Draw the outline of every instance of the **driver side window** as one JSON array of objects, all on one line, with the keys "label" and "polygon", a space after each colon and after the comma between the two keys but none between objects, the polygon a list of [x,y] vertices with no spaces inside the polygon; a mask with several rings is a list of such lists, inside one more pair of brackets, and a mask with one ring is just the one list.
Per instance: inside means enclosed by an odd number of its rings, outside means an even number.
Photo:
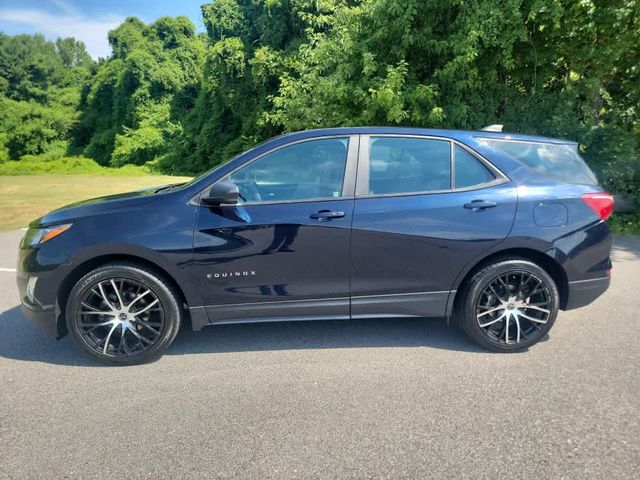
[{"label": "driver side window", "polygon": [[299,201],[315,199],[336,198],[341,196],[347,158],[348,138],[332,138],[306,141],[281,148],[262,157],[228,176],[228,180],[237,185],[239,189],[242,203]]}]

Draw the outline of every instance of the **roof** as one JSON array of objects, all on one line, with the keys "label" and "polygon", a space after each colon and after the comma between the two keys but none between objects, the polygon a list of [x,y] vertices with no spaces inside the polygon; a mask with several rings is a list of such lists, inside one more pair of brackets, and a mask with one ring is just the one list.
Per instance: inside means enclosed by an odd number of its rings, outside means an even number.
[{"label": "roof", "polygon": [[445,129],[437,129],[402,127],[386,127],[366,126],[364,127],[346,127],[317,129],[295,132],[283,135],[279,138],[290,140],[294,137],[300,139],[311,137],[341,135],[370,134],[424,135],[450,138],[462,141],[471,137],[476,139],[483,138],[488,138],[508,140],[531,141],[558,144],[569,144],[576,145],[574,141],[539,136],[505,132],[497,132]]}]

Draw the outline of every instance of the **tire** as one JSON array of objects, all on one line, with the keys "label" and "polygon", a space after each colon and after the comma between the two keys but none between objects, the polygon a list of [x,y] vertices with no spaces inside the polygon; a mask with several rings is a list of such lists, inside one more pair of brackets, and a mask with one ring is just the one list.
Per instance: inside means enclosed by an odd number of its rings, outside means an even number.
[{"label": "tire", "polygon": [[181,297],[162,274],[148,267],[126,262],[119,262],[104,265],[88,273],[79,280],[69,294],[65,314],[68,331],[76,343],[91,356],[105,362],[121,365],[140,364],[158,358],[174,340],[180,328],[183,316]]},{"label": "tire", "polygon": [[459,311],[459,321],[462,328],[473,341],[490,350],[501,352],[513,352],[525,350],[546,336],[555,322],[559,307],[559,295],[557,286],[551,276],[539,266],[527,260],[511,258],[498,261],[482,268],[472,276],[464,288]]}]

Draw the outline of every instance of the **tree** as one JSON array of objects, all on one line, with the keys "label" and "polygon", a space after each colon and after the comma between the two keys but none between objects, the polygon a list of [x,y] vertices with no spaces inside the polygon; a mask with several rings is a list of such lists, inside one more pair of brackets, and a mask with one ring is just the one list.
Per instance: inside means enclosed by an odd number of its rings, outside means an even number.
[{"label": "tree", "polygon": [[12,37],[0,33],[0,129],[3,133],[0,158],[16,160],[25,155],[40,155],[54,148],[64,153],[72,129],[77,120],[81,85],[92,73],[94,65],[83,44],[72,38],[59,39],[55,42],[46,41],[41,35],[20,35]]},{"label": "tree", "polygon": [[16,100],[28,100],[33,99],[43,102],[47,101],[47,91],[51,86],[62,83],[64,75],[64,68],[52,42],[47,42],[42,35],[19,35],[10,37],[0,33],[0,82],[1,94]]},{"label": "tree", "polygon": [[104,165],[121,166],[125,164],[144,164],[171,152],[173,140],[181,130],[180,120],[194,104],[200,88],[204,48],[191,22],[185,17],[170,18],[164,16],[148,26],[136,18],[129,18],[120,26],[108,34],[114,56],[101,64],[95,76],[88,84],[83,93],[81,126],[76,131],[75,138],[76,144],[84,148],[84,153]]},{"label": "tree", "polygon": [[[605,1],[539,0],[524,2],[517,0],[479,0],[474,2],[365,0],[354,5],[341,5],[329,19],[329,28],[322,32],[311,32],[280,79],[281,87],[272,100],[273,110],[265,114],[266,121],[285,130],[322,126],[357,124],[378,124],[449,127],[474,129],[489,123],[505,123],[510,130],[567,137],[583,142],[587,154],[593,153],[596,138],[605,137],[617,144],[631,146],[623,153],[629,157],[637,147],[638,95],[639,4],[631,0]],[[630,135],[635,135],[633,142],[625,140]]]},{"label": "tree", "polygon": [[216,0],[201,6],[206,33],[197,34],[187,17],[163,17],[149,24],[130,17],[108,34],[113,54],[97,63],[90,60],[83,45],[71,38],[48,42],[41,36],[0,36],[0,97],[27,105],[4,104],[7,112],[1,113],[0,159],[55,149],[72,137],[71,151],[86,154],[103,165],[148,164],[165,172],[194,174],[207,169],[262,140],[282,132],[317,127],[373,124],[474,129],[490,123],[504,123],[507,130],[569,138],[580,142],[583,155],[598,169],[609,168],[612,162],[627,162],[635,172],[640,146],[640,2],[634,0],[252,0]]},{"label": "tree", "polygon": [[87,51],[84,43],[78,41],[73,38],[58,38],[55,43],[56,50],[57,54],[61,61],[62,65],[66,68],[71,68],[80,66],[90,69],[94,63]]}]

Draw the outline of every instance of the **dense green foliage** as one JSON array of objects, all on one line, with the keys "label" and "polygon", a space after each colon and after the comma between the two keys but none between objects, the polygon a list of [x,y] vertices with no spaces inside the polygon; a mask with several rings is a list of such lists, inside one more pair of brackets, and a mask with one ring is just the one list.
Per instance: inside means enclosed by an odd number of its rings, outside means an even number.
[{"label": "dense green foliage", "polygon": [[10,37],[0,33],[0,160],[18,159],[25,155],[40,155],[52,150],[57,154],[66,152],[70,135],[78,116],[78,107],[80,99],[80,85],[89,80],[94,73],[95,65],[87,53],[83,44],[72,39],[60,39],[55,42],[49,42],[39,35],[34,36],[22,35]]},{"label": "dense green foliage", "polygon": [[174,144],[182,133],[181,120],[192,110],[200,88],[204,51],[203,41],[196,36],[193,24],[185,17],[170,18],[164,17],[148,26],[133,17],[108,34],[113,51],[112,57],[101,64],[94,78],[84,86],[81,108],[81,122],[74,135],[75,144],[85,149],[85,154],[102,164],[118,167],[127,164],[141,165],[170,153]]},{"label": "dense green foliage", "polygon": [[206,33],[198,34],[187,17],[162,18],[148,25],[131,17],[108,35],[114,54],[95,63],[89,58],[82,44],[70,38],[49,43],[40,36],[0,36],[0,161],[46,162],[81,154],[104,166],[142,165],[161,172],[193,174],[206,170],[265,138],[287,131],[327,126],[376,124],[475,129],[490,123],[505,123],[506,130],[568,138],[579,141],[582,152],[609,188],[639,197],[640,139],[640,2],[634,0],[235,0],[218,0],[201,6]]},{"label": "dense green foliage", "polygon": [[141,166],[127,165],[123,167],[115,169],[101,166],[91,159],[77,156],[71,157],[64,157],[53,160],[44,161],[40,158],[33,159],[25,158],[18,162],[0,162],[0,175],[29,175],[52,174],[86,174],[135,176],[152,175],[153,171],[149,168],[145,166]]}]

